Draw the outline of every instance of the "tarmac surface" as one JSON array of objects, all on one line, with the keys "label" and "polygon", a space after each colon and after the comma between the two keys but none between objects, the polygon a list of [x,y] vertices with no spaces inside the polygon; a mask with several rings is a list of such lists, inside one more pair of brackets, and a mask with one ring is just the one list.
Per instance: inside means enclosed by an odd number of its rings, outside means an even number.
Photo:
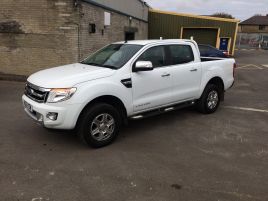
[{"label": "tarmac surface", "polygon": [[0,142],[0,200],[7,201],[133,201],[173,201],[177,200],[190,201],[261,201],[268,200],[268,55],[268,51],[241,51],[236,54],[238,66],[236,73],[237,78],[234,87],[227,92],[225,100],[217,112],[211,115],[203,115],[190,108],[185,109],[142,120],[130,122],[130,126],[124,127],[114,144],[101,149],[91,149],[80,143],[73,131],[57,131],[45,129],[34,123],[24,112],[22,108],[21,98],[24,88],[24,83],[0,81]]}]

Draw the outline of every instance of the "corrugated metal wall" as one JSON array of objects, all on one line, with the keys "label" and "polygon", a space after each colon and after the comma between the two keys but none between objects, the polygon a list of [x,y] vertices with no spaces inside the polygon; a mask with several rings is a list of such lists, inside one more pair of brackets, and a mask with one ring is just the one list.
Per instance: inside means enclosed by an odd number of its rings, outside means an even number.
[{"label": "corrugated metal wall", "polygon": [[149,38],[152,39],[157,39],[161,37],[165,39],[169,39],[180,38],[181,36],[181,28],[183,27],[187,28],[188,27],[210,27],[220,28],[220,37],[231,37],[231,54],[233,49],[236,30],[237,22],[221,21],[217,20],[205,19],[198,18],[186,16],[180,16],[172,14],[167,14],[153,11],[149,11]]},{"label": "corrugated metal wall", "polygon": [[215,47],[217,46],[217,43],[218,29],[207,29],[201,28],[203,29],[197,28],[184,28],[182,38],[189,39],[193,36],[195,41],[200,44],[207,44],[211,45]]}]

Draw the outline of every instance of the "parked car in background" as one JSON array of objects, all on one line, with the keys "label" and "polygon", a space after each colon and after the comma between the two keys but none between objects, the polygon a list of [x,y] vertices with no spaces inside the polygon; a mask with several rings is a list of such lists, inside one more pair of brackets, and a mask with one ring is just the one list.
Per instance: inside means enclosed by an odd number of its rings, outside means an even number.
[{"label": "parked car in background", "polygon": [[228,58],[229,56],[229,55],[228,51],[222,51],[210,45],[200,44],[198,45],[201,57],[213,57],[224,58]]},{"label": "parked car in background", "polygon": [[198,46],[193,40],[146,40],[140,41],[117,42],[107,46],[81,62],[44,70],[31,75],[27,81],[25,93],[22,97],[25,111],[29,116],[47,128],[62,129],[76,129],[81,140],[87,144],[96,147],[102,147],[112,142],[118,134],[121,124],[126,123],[128,119],[138,119],[170,111],[195,104],[200,112],[207,114],[215,112],[224,97],[224,92],[234,84],[234,76],[235,60],[219,58],[200,58]]}]

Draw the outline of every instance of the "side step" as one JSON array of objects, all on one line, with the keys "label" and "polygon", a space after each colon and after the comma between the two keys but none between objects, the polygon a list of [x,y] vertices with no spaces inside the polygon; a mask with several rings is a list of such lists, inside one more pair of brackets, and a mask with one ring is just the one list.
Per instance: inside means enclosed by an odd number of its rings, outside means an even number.
[{"label": "side step", "polygon": [[175,105],[167,107],[165,107],[154,110],[147,112],[141,113],[137,115],[131,117],[129,118],[133,120],[137,120],[141,119],[146,118],[157,115],[168,112],[175,110],[181,109],[187,107],[189,107],[195,104],[195,101],[189,101],[187,102],[186,102]]}]

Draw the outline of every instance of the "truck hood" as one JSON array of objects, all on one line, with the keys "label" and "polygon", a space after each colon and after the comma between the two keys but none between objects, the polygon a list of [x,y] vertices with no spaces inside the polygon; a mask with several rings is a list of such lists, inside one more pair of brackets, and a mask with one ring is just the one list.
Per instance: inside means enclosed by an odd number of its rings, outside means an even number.
[{"label": "truck hood", "polygon": [[39,86],[45,88],[67,88],[72,87],[77,84],[80,83],[93,80],[111,76],[115,73],[115,70],[109,69],[110,68],[105,68],[93,66],[77,63],[74,64],[66,65],[48,69],[40,71],[31,75],[27,80],[29,82],[37,86]]}]

